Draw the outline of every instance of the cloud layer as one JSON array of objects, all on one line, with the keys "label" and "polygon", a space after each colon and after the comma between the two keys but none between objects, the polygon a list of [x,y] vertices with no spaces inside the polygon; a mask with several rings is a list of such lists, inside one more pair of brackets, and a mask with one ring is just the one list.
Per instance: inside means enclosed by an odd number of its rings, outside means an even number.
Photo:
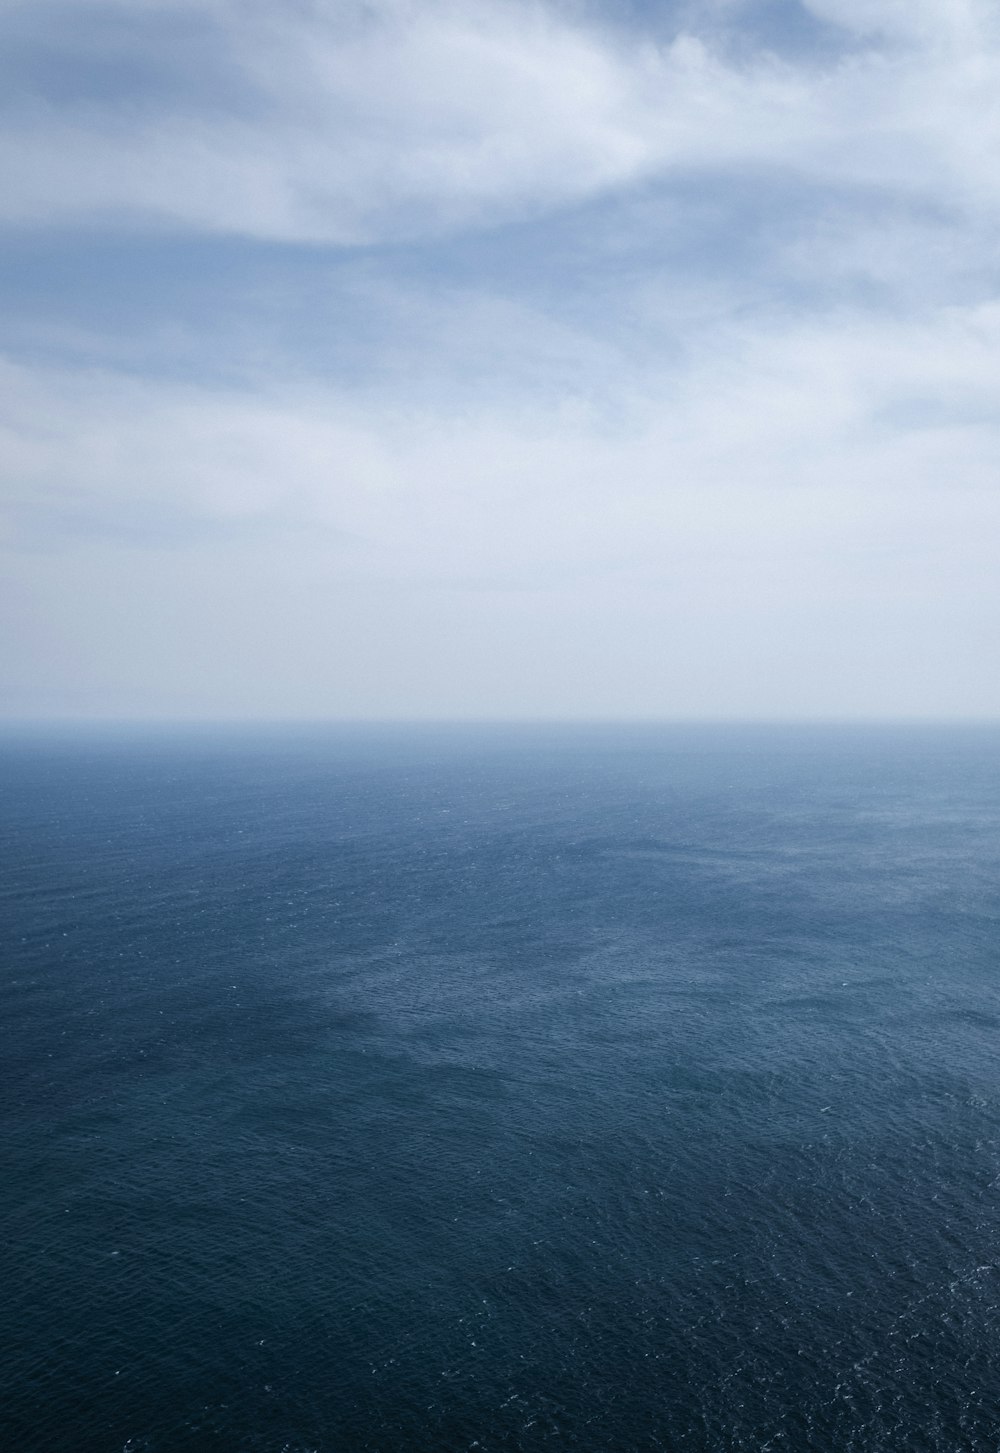
[{"label": "cloud layer", "polygon": [[1000,609],[996,577],[999,314],[993,238],[1000,190],[1000,24],[979,0],[809,0],[792,46],[748,0],[675,7],[672,22],[623,24],[609,5],[441,4],[148,0],[67,6],[37,0],[0,6],[18,84],[7,87],[2,212],[12,265],[0,418],[8,613],[18,628],[6,675],[7,711],[98,714],[575,715],[992,715],[1000,708],[988,662]]},{"label": "cloud layer", "polygon": [[572,21],[558,10],[497,0],[261,5],[254,0],[56,5],[6,6],[4,20],[33,59],[39,86],[9,103],[3,145],[3,215],[13,222],[76,221],[180,227],[279,239],[354,245],[492,223],[693,168],[788,168],[816,182],[886,188],[917,198],[994,211],[1000,194],[995,154],[1000,141],[1000,56],[996,7],[977,1],[814,0],[806,9],[842,30],[851,47],[831,64],[792,65],[763,50],[725,60],[691,29],[663,42]]}]

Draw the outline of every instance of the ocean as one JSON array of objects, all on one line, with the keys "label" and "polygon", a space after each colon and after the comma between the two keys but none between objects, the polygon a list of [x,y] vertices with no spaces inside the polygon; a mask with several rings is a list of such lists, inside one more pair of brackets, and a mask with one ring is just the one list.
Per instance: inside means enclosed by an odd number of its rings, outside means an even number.
[{"label": "ocean", "polygon": [[982,727],[378,727],[8,731],[2,740],[3,1259],[0,1312],[3,1447],[15,1453],[492,1453],[535,1449],[960,1453],[1000,1449],[1000,730]]}]

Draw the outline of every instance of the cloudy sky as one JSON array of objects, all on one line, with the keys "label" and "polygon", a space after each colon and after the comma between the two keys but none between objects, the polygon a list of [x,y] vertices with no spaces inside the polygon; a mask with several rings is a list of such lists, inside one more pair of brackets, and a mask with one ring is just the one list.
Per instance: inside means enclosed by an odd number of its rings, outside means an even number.
[{"label": "cloudy sky", "polygon": [[1000,9],[993,0],[166,0],[0,0],[0,443],[3,648],[0,711],[8,717],[397,717],[800,718],[1000,716],[1000,250]]}]

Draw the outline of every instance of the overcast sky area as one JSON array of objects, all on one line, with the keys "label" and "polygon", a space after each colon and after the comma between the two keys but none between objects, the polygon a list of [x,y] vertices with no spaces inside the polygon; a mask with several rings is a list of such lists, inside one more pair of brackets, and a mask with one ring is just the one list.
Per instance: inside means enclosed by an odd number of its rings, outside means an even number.
[{"label": "overcast sky area", "polygon": [[994,718],[1000,716],[1000,250],[1000,5],[986,0],[240,0],[0,0],[0,445],[3,647],[0,711],[7,718]]}]

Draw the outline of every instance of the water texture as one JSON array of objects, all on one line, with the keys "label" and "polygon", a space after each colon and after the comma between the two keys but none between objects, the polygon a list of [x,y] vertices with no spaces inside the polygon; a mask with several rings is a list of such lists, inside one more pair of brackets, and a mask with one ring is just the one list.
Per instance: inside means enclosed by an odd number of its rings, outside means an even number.
[{"label": "water texture", "polygon": [[1000,731],[984,729],[426,728],[41,734],[3,739],[2,1445],[20,1453],[404,1453],[540,1449],[965,1453],[1000,1448]]}]

